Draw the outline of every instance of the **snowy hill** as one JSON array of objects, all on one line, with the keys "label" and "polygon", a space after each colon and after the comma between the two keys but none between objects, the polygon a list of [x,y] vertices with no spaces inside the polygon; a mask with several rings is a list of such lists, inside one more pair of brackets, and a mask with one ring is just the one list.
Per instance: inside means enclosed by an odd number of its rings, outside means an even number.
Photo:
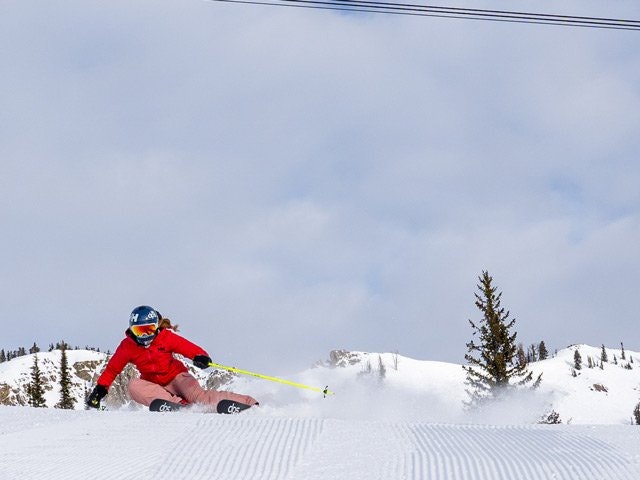
[{"label": "snowy hill", "polygon": [[[417,360],[390,353],[381,354],[361,352],[333,351],[329,360],[287,378],[304,384],[322,387],[327,385],[337,394],[319,402],[317,393],[250,377],[235,376],[227,372],[201,371],[188,365],[204,386],[232,390],[253,395],[261,401],[263,411],[269,411],[274,415],[290,414],[339,418],[414,420],[429,422],[511,424],[536,424],[543,414],[555,410],[564,424],[630,424],[633,410],[640,400],[640,363],[636,369],[633,359],[640,361],[640,352],[626,351],[624,361],[620,350],[607,349],[609,361],[600,368],[600,348],[583,345],[577,345],[561,350],[554,358],[532,363],[528,367],[537,375],[543,372],[543,383],[537,391],[515,394],[505,403],[495,405],[480,412],[468,412],[462,406],[467,397],[464,384],[465,373],[459,364]],[[67,350],[68,362],[71,370],[74,396],[77,400],[76,408],[83,409],[83,399],[104,367],[107,358],[106,354],[85,350]],[[0,364],[0,405],[26,405],[25,385],[29,382],[34,355],[25,355]],[[60,351],[38,353],[39,365],[48,383],[46,397],[47,404],[50,408],[59,401],[58,374]],[[135,369],[130,369],[113,385],[105,402],[112,410],[127,404],[126,383],[128,376],[135,375]],[[577,348],[583,357],[583,369],[574,372],[574,353]],[[587,368],[589,358],[598,366]],[[127,408],[138,408],[135,404]]]},{"label": "snowy hill", "polygon": [[[34,364],[34,354],[13,358],[12,360],[0,363],[0,404],[9,405],[24,405],[28,403],[26,392],[26,386],[31,380],[31,370]],[[84,398],[85,389],[90,389],[96,372],[101,370],[104,366],[107,355],[102,353],[88,350],[67,350],[67,361],[69,366],[72,383],[72,395],[76,400],[81,405]],[[48,407],[53,407],[59,400],[59,369],[61,357],[60,349],[49,352],[41,352],[37,353],[38,364],[45,382],[45,399]]]}]

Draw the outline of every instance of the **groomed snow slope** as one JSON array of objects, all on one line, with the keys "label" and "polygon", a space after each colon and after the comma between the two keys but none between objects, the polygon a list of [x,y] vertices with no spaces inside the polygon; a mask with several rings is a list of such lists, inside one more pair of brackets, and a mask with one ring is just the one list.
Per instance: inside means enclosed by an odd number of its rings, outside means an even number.
[{"label": "groomed snow slope", "polygon": [[536,425],[506,426],[441,424],[273,416],[259,409],[234,416],[187,412],[160,414],[143,411],[66,411],[25,407],[0,407],[0,480],[46,479],[55,480],[86,479],[223,479],[228,480],[271,479],[308,480],[477,479],[577,479],[637,480],[640,476],[640,428],[632,426],[596,426]]}]

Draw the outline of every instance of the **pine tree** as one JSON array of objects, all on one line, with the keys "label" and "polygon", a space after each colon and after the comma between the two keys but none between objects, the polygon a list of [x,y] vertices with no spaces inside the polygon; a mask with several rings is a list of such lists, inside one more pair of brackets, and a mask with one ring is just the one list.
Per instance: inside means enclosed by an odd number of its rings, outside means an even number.
[{"label": "pine tree", "polygon": [[29,353],[32,354],[38,353],[40,350],[40,349],[37,345],[35,341],[33,345],[29,350]]},{"label": "pine tree", "polygon": [[46,407],[46,403],[44,397],[45,390],[44,385],[44,380],[42,376],[42,373],[39,367],[37,353],[34,356],[34,362],[31,371],[31,381],[27,386],[27,390],[28,402],[30,406],[41,408]]},{"label": "pine tree", "polygon": [[621,359],[624,360],[626,359],[626,356],[624,346],[622,341],[621,344]]},{"label": "pine tree", "polygon": [[634,420],[635,418],[635,423],[636,425],[640,425],[640,403],[638,403],[635,408],[633,412]]},{"label": "pine tree", "polygon": [[517,360],[519,365],[526,366],[527,362],[527,360],[522,343],[520,343],[519,345],[518,343],[517,356]]},{"label": "pine tree", "polygon": [[76,399],[72,397],[70,390],[71,383],[66,352],[66,348],[62,347],[61,351],[60,372],[60,399],[58,403],[55,407],[62,409],[74,409],[74,404],[76,403]]},{"label": "pine tree", "polygon": [[[479,278],[480,283],[477,287],[481,294],[475,293],[475,306],[484,314],[478,325],[469,319],[474,336],[479,335],[478,344],[472,340],[467,344],[468,352],[464,357],[468,364],[463,366],[466,373],[467,392],[470,398],[468,406],[476,405],[487,399],[494,398],[498,396],[512,385],[525,385],[532,381],[532,373],[526,370],[526,366],[518,363],[516,340],[517,332],[511,332],[515,323],[515,319],[509,319],[510,313],[500,306],[502,293],[496,293],[497,289],[492,285],[493,280],[486,270]],[[537,378],[537,385],[542,377]]]},{"label": "pine tree", "polygon": [[600,359],[602,363],[608,362],[608,356],[604,345],[603,343],[601,350],[601,357]]},{"label": "pine tree", "polygon": [[582,357],[579,351],[579,349],[576,349],[574,353],[574,366],[575,370],[581,370],[582,368]]},{"label": "pine tree", "polygon": [[4,349],[0,350],[0,363],[7,361],[6,355]]},{"label": "pine tree", "polygon": [[547,349],[544,341],[541,341],[538,347],[538,356],[539,360],[546,360],[548,357],[548,351]]}]

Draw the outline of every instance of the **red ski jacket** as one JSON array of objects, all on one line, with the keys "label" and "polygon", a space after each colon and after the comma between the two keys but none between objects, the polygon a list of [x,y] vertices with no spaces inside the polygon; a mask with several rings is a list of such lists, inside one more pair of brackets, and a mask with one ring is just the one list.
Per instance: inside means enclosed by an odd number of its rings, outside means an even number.
[{"label": "red ski jacket", "polygon": [[130,332],[126,332],[127,336],[120,344],[107,364],[106,368],[96,383],[108,389],[117,376],[128,363],[133,363],[140,373],[142,379],[164,386],[170,382],[180,373],[187,371],[186,365],[172,356],[174,352],[182,355],[190,359],[197,355],[209,355],[203,349],[169,330],[165,329],[160,329],[157,336],[148,347],[141,346],[128,336]]}]

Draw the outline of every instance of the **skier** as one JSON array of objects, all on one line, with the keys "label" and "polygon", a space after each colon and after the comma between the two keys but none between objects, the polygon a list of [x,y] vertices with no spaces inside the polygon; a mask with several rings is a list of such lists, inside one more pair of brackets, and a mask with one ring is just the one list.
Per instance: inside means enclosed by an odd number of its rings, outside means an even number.
[{"label": "skier", "polygon": [[146,406],[150,405],[153,400],[159,399],[183,405],[200,404],[209,406],[215,411],[217,404],[222,400],[229,400],[250,406],[259,404],[253,397],[229,392],[203,389],[198,382],[188,371],[185,365],[173,357],[173,353],[178,353],[192,360],[195,366],[203,369],[209,366],[211,359],[206,351],[175,333],[178,329],[167,319],[162,317],[158,311],[148,306],[140,306],[132,310],[126,335],[109,361],[87,401],[87,405],[92,408],[99,408],[102,398],[107,395],[110,385],[128,363],[134,363],[142,377],[132,379],[128,385],[129,396],[135,401]]}]

